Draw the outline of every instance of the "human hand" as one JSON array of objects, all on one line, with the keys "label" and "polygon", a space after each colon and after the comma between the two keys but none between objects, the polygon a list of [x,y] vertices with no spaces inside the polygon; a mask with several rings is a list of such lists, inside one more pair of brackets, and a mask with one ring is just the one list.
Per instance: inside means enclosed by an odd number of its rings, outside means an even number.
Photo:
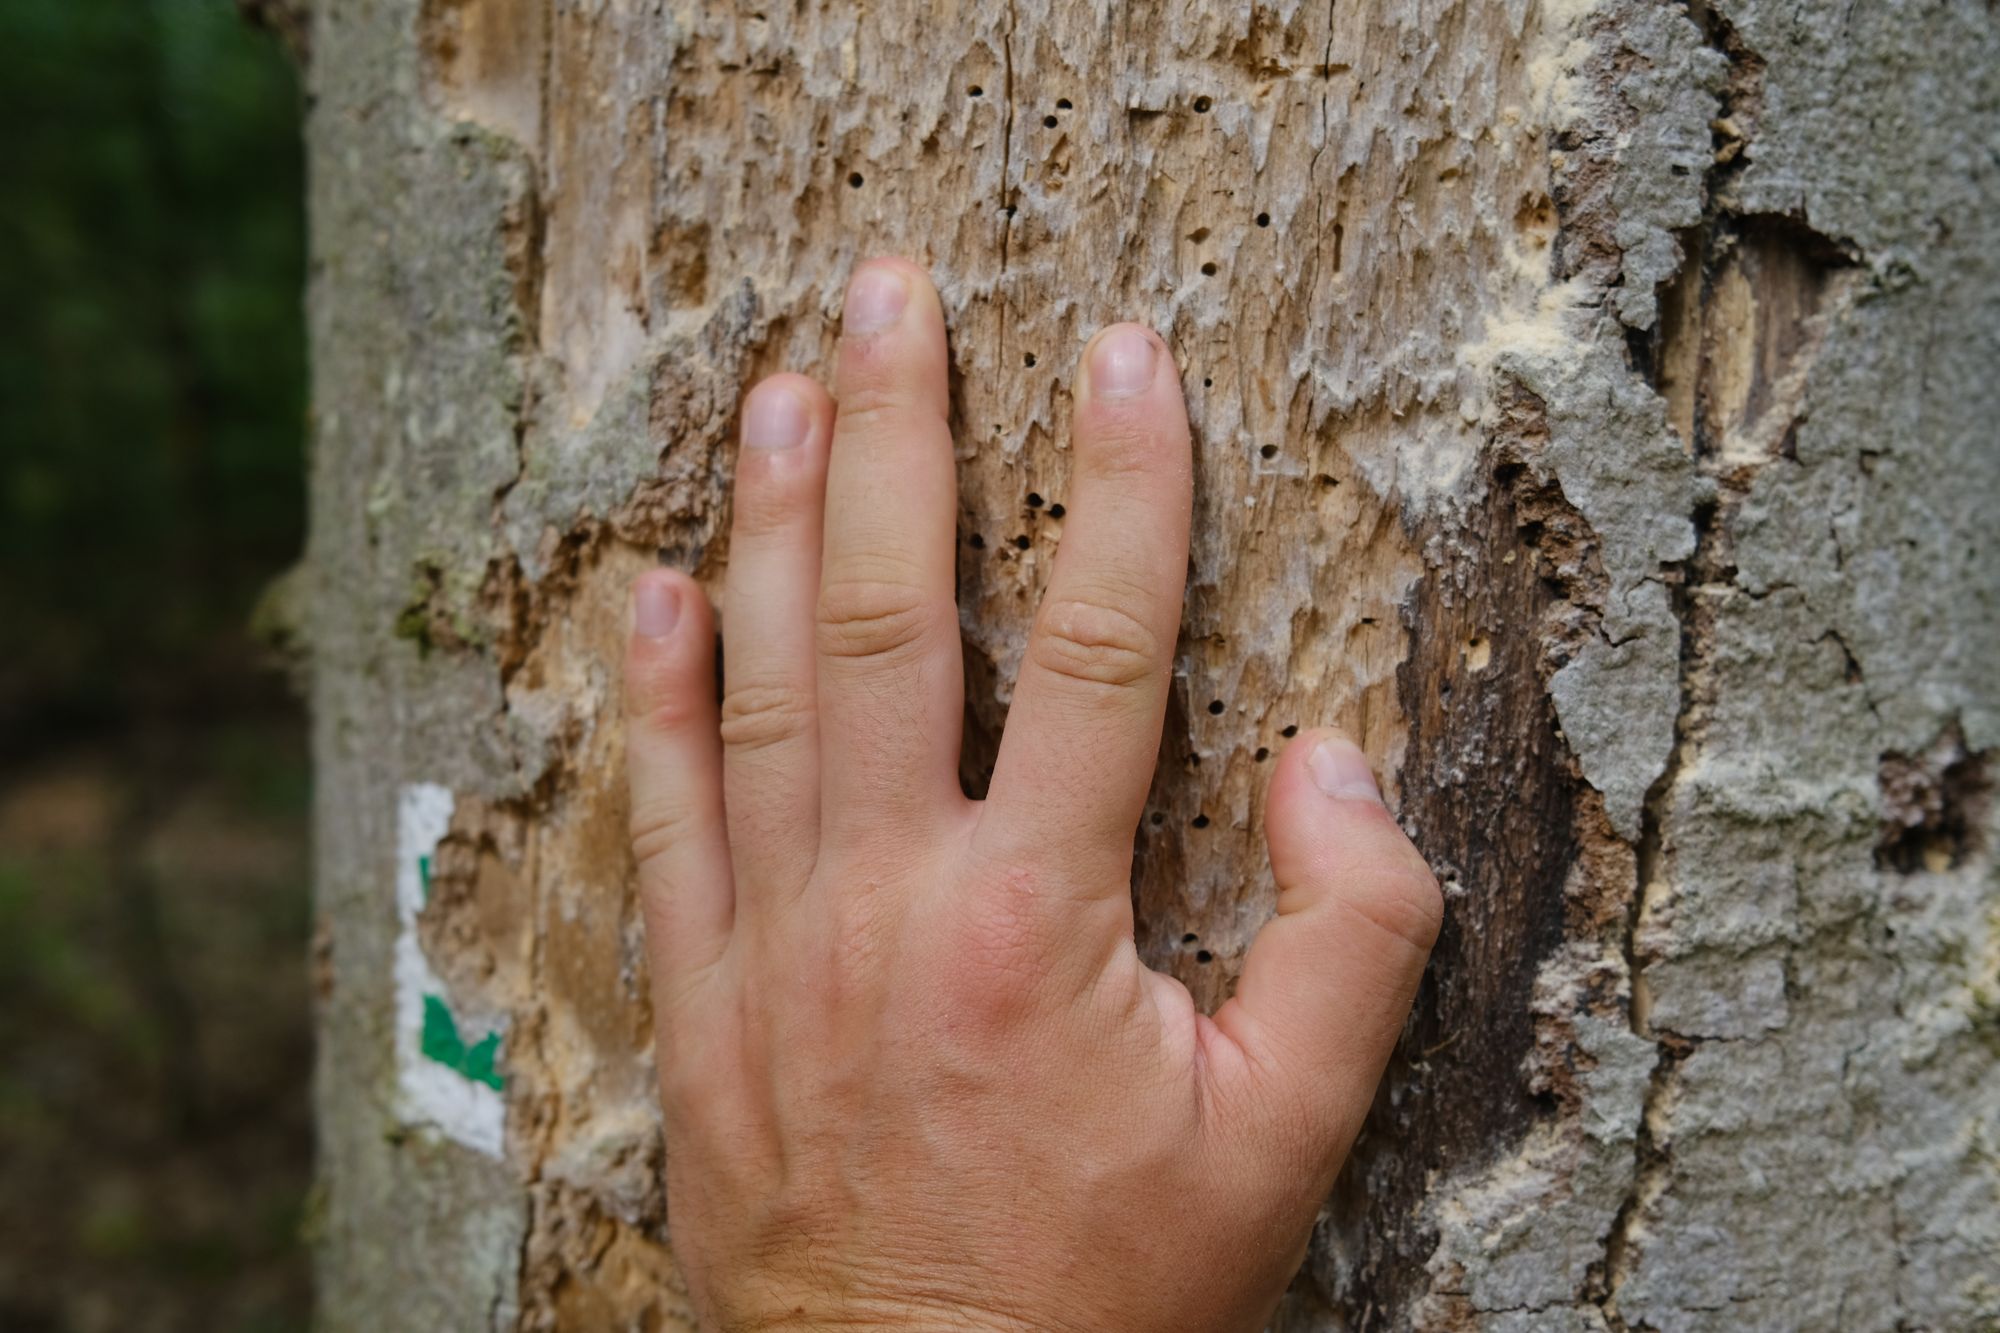
[{"label": "human hand", "polygon": [[1261,1328],[1301,1259],[1315,1215],[1363,1118],[1413,996],[1442,911],[1435,879],[1384,807],[1362,754],[1329,730],[1301,734],[1276,763],[1265,810],[1279,911],[1254,940],[1233,998],[1207,1017],[1178,982],[1146,968],[1134,948],[1129,870],[1168,695],[1187,559],[1192,464],[1180,381],[1165,344],[1134,324],[1104,329],[1085,350],[1075,389],[1073,474],[1063,541],[1028,645],[987,800],[967,800],[957,779],[964,682],[954,590],[955,498],[943,315],[934,288],[914,264],[880,259],[858,269],[846,299],[834,399],[797,374],[764,380],[745,402],[725,591],[726,685],[717,708],[713,615],[697,584],[665,569],[641,576],[625,673],[633,839],[650,946],[663,1099],[671,1240],[707,1328],[1218,1329]]}]

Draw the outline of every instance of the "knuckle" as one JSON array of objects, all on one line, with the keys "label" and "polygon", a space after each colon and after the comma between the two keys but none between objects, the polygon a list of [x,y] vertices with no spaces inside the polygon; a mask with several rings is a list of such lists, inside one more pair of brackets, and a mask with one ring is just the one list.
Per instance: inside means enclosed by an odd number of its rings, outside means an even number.
[{"label": "knuckle", "polygon": [[630,813],[629,830],[632,851],[636,864],[644,869],[661,859],[675,847],[683,844],[695,834],[700,824],[700,816],[694,808],[679,802],[657,798],[650,800],[635,800]]},{"label": "knuckle", "polygon": [[736,753],[750,753],[789,741],[803,735],[812,722],[813,708],[804,693],[791,686],[756,683],[747,683],[727,688],[721,705],[720,732],[723,745]]},{"label": "knuckle", "polygon": [[750,1092],[742,1059],[743,1025],[736,1012],[731,987],[724,982],[717,963],[672,978],[655,980],[656,1013],[664,1009],[668,1019],[659,1048],[658,1080],[664,1111],[685,1129],[718,1140],[724,1137],[732,1113],[740,1114]]},{"label": "knuckle", "polygon": [[830,582],[821,589],[817,615],[817,638],[822,655],[837,658],[877,658],[902,653],[921,639],[932,618],[924,596],[916,588],[895,581],[859,579]]},{"label": "knuckle", "polygon": [[1032,1008],[1047,978],[1054,923],[1043,902],[1046,887],[1026,868],[996,868],[982,879],[972,906],[962,916],[944,954],[948,962],[946,986],[953,1011],[984,1026],[1003,1028],[1013,1024]]},{"label": "knuckle", "polygon": [[628,670],[626,685],[626,710],[634,724],[652,734],[673,736],[699,724],[708,712],[710,701],[691,679],[685,663],[670,659],[657,659],[649,661],[635,661]]},{"label": "knuckle", "polygon": [[[652,967],[650,978],[654,1015],[662,1036],[671,1039],[662,1043],[663,1051],[671,1045],[672,1054],[661,1062],[660,1073],[664,1092],[671,1074],[692,1072],[682,1053],[689,1046],[715,1040],[706,1034],[718,1026],[713,1004],[704,1004],[713,994],[720,961]],[[675,937],[677,927],[660,894],[642,894],[639,900],[645,928],[656,949]]]},{"label": "knuckle", "polygon": [[942,420],[925,396],[918,393],[907,381],[907,372],[901,364],[892,360],[869,358],[864,364],[850,368],[838,407],[837,430],[845,438],[878,436],[920,423],[927,426]]},{"label": "knuckle", "polygon": [[1162,661],[1158,637],[1138,618],[1109,604],[1107,599],[1063,598],[1044,606],[1038,631],[1031,640],[1030,651],[1037,666],[1055,675],[1077,681],[1118,689],[1138,686],[1155,675]]},{"label": "knuckle", "polygon": [[1361,873],[1333,898],[1345,912],[1402,941],[1421,954],[1427,954],[1433,946],[1443,921],[1443,897],[1434,874],[1414,856],[1390,858],[1388,863]]},{"label": "knuckle", "polygon": [[1096,478],[1112,482],[1154,477],[1159,471],[1160,459],[1167,443],[1167,435],[1146,413],[1144,403],[1128,403],[1111,410],[1088,433],[1079,436],[1079,465]]},{"label": "knuckle", "polygon": [[705,1104],[705,1094],[712,1090],[713,1082],[707,1071],[699,1068],[690,1060],[676,1058],[662,1062],[658,1075],[660,1097],[667,1114],[684,1123],[700,1113]]},{"label": "knuckle", "polygon": [[739,465],[738,478],[733,498],[732,533],[736,541],[753,541],[799,529],[809,517],[818,499],[816,490],[799,477],[773,477],[767,461],[762,459]]}]

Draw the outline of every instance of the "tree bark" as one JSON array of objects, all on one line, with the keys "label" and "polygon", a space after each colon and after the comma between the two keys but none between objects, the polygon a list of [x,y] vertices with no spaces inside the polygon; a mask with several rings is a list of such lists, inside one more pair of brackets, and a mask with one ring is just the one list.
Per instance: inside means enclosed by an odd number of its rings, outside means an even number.
[{"label": "tree bark", "polygon": [[2000,623],[1991,507],[2000,494],[2000,18],[1981,0],[1854,6],[1750,0],[1333,0],[1329,5],[1065,0],[735,7],[674,0],[320,0],[310,31],[315,400],[310,609],[317,753],[322,1307],[328,1329],[676,1329],[690,1320],[667,1237],[641,947],[626,841],[617,673],[630,577],[661,559],[715,584],[724,566],[736,404],[763,372],[828,367],[843,277],[865,254],[901,252],[933,268],[953,331],[968,789],[984,785],[1032,610],[1064,528],[1068,391],[1082,339],[1114,318],[1149,320],[1176,351],[1196,429],[1197,517],[1174,691],[1133,882],[1141,953],[1215,1004],[1274,899],[1259,830],[1267,761],[1296,726],[1338,722],[1383,761],[1400,816],[1447,886],[1450,920],[1376,1109],[1275,1329],[1970,1329],[2000,1319],[2000,924],[1988,766],[2000,729]]}]

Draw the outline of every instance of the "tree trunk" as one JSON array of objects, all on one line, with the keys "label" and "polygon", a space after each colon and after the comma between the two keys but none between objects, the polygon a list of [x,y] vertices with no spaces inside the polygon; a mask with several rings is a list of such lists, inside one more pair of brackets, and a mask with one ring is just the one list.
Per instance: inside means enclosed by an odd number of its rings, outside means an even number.
[{"label": "tree trunk", "polygon": [[2000,492],[2000,20],[1983,0],[1850,6],[1747,0],[1334,0],[1333,4],[915,0],[731,7],[678,0],[320,0],[312,27],[315,403],[310,615],[317,722],[322,1297],[328,1329],[678,1329],[690,1319],[667,1239],[640,933],[626,843],[617,675],[629,579],[658,559],[719,579],[739,396],[763,372],[828,368],[842,281],[856,258],[895,251],[932,266],[953,330],[968,788],[984,785],[1034,603],[1063,530],[1069,385],[1083,338],[1118,317],[1151,321],[1176,349],[1196,431],[1196,523],[1175,689],[1133,880],[1142,955],[1216,1003],[1274,899],[1260,831],[1267,762],[1296,725],[1340,723],[1383,762],[1401,818],[1448,887],[1449,923],[1379,1102],[1276,1329],[1970,1329],[2000,1318],[2000,930],[1988,761],[2000,732],[2000,619],[1991,509]]}]

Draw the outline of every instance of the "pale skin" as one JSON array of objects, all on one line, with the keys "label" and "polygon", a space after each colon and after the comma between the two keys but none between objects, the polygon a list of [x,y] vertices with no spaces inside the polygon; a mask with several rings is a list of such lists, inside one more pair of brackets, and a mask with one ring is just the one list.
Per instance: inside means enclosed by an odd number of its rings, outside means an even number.
[{"label": "pale skin", "polygon": [[1360,1126],[1416,990],[1442,911],[1435,878],[1387,810],[1362,752],[1329,728],[1299,734],[1273,765],[1264,818],[1278,907],[1249,949],[1234,995],[1211,1016],[1136,954],[1129,872],[1168,697],[1187,560],[1193,470],[1179,372],[1158,336],[1131,323],[1104,328],[1083,351],[1074,380],[1072,477],[1062,540],[1021,668],[987,799],[968,800],[957,781],[963,688],[954,574],[956,504],[943,310],[923,270],[898,259],[859,267],[847,292],[832,394],[800,374],[765,379],[745,399],[721,622],[727,675],[717,703],[714,612],[698,585],[674,570],[640,576],[625,675],[633,842],[648,933],[666,1130],[670,1237],[705,1329],[1254,1330],[1263,1327],[1303,1255],[1314,1218]]}]

